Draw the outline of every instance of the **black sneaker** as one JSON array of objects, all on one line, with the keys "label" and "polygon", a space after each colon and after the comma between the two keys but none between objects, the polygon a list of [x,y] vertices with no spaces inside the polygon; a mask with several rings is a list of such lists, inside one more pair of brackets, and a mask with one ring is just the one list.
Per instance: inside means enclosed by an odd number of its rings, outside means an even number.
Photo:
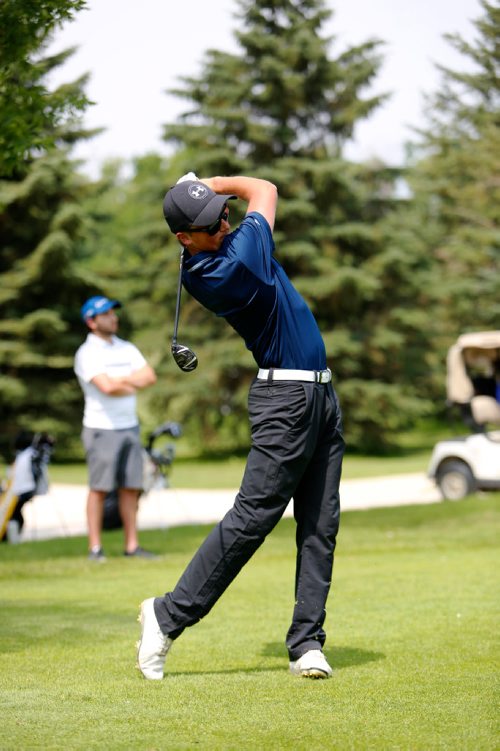
[{"label": "black sneaker", "polygon": [[159,557],[155,554],[146,550],[139,545],[134,551],[130,552],[124,551],[124,557],[137,557],[149,559],[154,559]]},{"label": "black sneaker", "polygon": [[102,548],[97,548],[97,547],[90,550],[88,554],[88,558],[89,560],[101,563],[107,561],[106,557]]}]

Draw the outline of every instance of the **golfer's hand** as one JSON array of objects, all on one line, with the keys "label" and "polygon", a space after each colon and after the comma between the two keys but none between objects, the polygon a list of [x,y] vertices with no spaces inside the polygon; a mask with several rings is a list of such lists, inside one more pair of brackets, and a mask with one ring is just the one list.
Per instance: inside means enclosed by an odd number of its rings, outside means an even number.
[{"label": "golfer's hand", "polygon": [[187,181],[198,181],[198,178],[194,172],[188,172],[177,180],[177,184]]}]

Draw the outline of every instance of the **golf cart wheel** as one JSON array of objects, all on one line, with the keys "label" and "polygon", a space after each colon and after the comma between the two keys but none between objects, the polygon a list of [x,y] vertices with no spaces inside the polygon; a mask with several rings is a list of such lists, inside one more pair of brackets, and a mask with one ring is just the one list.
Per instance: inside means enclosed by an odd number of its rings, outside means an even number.
[{"label": "golf cart wheel", "polygon": [[470,468],[465,462],[458,460],[450,460],[443,463],[440,467],[437,473],[437,483],[444,498],[451,501],[459,500],[473,493],[475,489],[475,482],[474,477]]}]

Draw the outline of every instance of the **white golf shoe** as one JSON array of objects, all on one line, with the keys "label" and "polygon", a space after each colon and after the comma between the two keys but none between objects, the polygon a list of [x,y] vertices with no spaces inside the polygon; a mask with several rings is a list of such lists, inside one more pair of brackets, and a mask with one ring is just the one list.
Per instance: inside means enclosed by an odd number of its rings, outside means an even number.
[{"label": "white golf shoe", "polygon": [[324,655],[320,650],[310,650],[302,655],[298,660],[289,662],[290,670],[292,674],[299,676],[318,679],[330,678],[333,672]]},{"label": "white golf shoe", "polygon": [[143,674],[145,678],[152,680],[161,680],[163,677],[164,666],[167,653],[171,646],[172,640],[161,631],[154,610],[154,598],[145,599],[141,604],[138,620],[141,625],[141,637],[137,644],[137,666]]}]

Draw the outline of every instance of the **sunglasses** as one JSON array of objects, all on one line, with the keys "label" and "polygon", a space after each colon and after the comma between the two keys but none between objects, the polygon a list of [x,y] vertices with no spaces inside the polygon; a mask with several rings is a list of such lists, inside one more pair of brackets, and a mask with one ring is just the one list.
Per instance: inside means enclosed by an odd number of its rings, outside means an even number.
[{"label": "sunglasses", "polygon": [[186,231],[190,233],[199,232],[206,232],[208,235],[213,236],[219,232],[221,225],[222,221],[228,221],[229,211],[228,206],[224,206],[223,210],[221,214],[217,220],[212,224],[208,226],[202,227],[190,226]]}]

